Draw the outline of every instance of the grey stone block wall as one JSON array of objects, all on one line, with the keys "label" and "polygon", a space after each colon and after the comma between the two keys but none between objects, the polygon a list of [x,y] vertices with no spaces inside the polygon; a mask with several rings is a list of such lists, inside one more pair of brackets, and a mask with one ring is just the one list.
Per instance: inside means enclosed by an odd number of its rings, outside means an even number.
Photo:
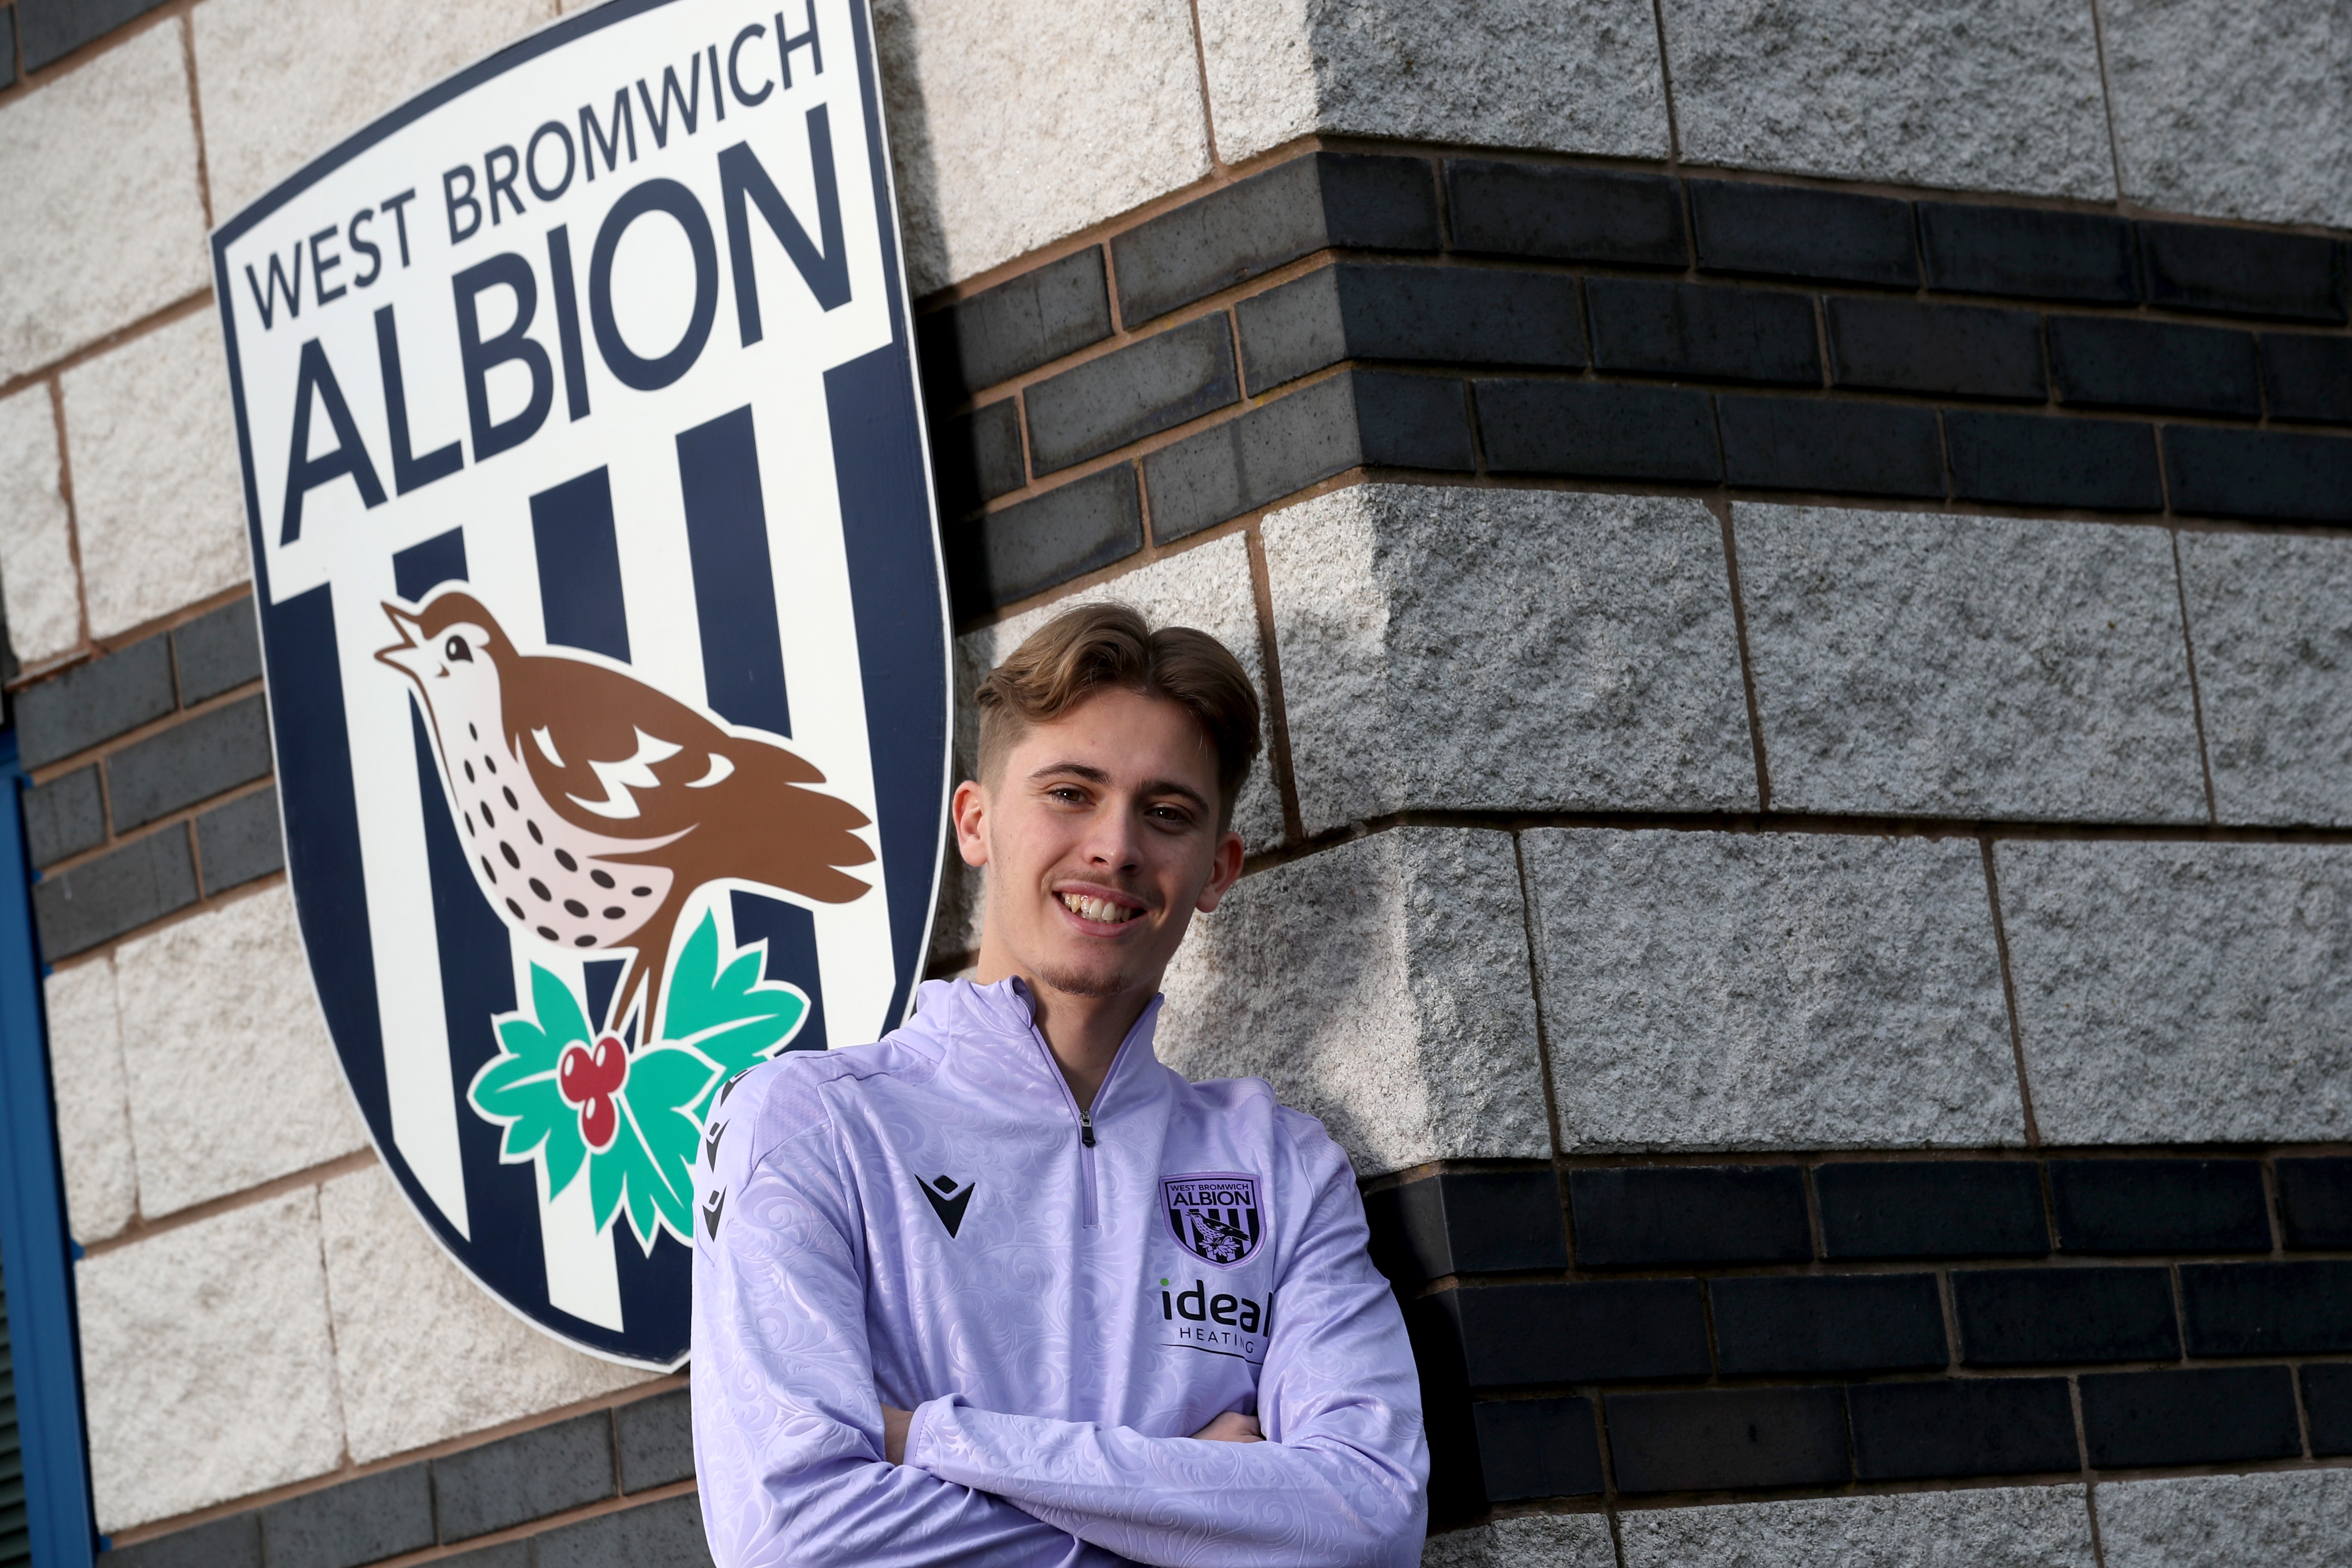
[{"label": "grey stone block wall", "polygon": [[2207,812],[2170,537],[2145,527],[1741,503],[1733,510],[1758,702],[1776,808],[1793,811],[2041,821],[2202,822]]},{"label": "grey stone block wall", "polygon": [[1827,835],[1543,829],[1522,836],[1562,1148],[1570,1152],[1881,1148],[2021,1144],[2024,1128],[1980,852],[1974,839],[1884,838]]},{"label": "grey stone block wall", "polygon": [[2352,847],[2340,845],[2087,841],[2003,841],[1994,847],[2028,1080],[2042,1137],[2052,1142],[2139,1144],[2340,1141],[2352,1130]]}]

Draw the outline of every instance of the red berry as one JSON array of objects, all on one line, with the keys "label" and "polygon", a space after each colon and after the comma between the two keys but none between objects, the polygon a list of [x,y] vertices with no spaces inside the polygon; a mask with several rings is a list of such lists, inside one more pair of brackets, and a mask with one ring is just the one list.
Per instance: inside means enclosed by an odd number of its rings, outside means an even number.
[{"label": "red berry", "polygon": [[592,1150],[601,1152],[612,1145],[616,1132],[618,1118],[614,1102],[609,1096],[599,1094],[589,1100],[581,1111],[581,1128],[583,1138]]}]

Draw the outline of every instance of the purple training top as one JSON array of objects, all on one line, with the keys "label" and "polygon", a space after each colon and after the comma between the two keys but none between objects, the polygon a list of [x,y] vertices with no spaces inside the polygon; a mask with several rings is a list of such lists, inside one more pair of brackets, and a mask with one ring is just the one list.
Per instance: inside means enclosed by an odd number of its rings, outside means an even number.
[{"label": "purple training top", "polygon": [[[1349,1161],[1315,1120],[1280,1106],[1263,1079],[1188,1082],[1152,1055],[1156,998],[1124,1041],[1088,1117],[1081,1115],[1015,982],[925,984],[914,1020],[875,1046],[784,1056],[738,1079],[711,1111],[698,1190],[692,1379],[696,1456],[706,1530],[718,1567],[919,1564],[1412,1564],[1421,1557],[1428,1460],[1414,1367],[1395,1300],[1366,1255],[1367,1230]],[[1266,1442],[1208,1444],[1187,1436],[1226,1410],[1256,1414]],[[915,1412],[903,1467],[882,1459],[882,1402]]]}]

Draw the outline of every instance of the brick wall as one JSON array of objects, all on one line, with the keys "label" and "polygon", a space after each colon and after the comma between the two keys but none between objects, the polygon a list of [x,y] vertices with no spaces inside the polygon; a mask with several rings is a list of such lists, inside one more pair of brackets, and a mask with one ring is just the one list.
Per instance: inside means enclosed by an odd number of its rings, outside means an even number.
[{"label": "brick wall", "polygon": [[[1438,1465],[1433,1563],[1639,1567],[1968,1554],[2128,1568],[2329,1561],[2347,1531],[2352,987],[2352,554],[2347,33],[2324,7],[1979,0],[1924,14],[1826,0],[1754,9],[1701,0],[1305,1],[883,0],[877,9],[959,621],[959,687],[1073,598],[1108,595],[1227,639],[1267,696],[1269,754],[1240,807],[1250,875],[1179,958],[1164,1053],[1191,1073],[1265,1072],[1349,1146],[1424,1362]],[[434,1248],[367,1148],[312,1006],[282,875],[205,230],[342,132],[557,10],[554,1],[14,0],[0,18],[0,574],[40,921],[100,1527],[153,1563],[698,1561],[681,1394],[523,1330]],[[967,961],[974,887],[945,889],[933,967]]]}]

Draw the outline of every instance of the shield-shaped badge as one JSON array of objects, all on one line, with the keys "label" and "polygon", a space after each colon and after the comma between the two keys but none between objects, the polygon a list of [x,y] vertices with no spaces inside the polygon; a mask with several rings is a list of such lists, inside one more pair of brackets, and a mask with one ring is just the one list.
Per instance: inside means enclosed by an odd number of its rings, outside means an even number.
[{"label": "shield-shaped badge", "polygon": [[722,1084],[772,1054],[872,1040],[901,1018],[923,956],[943,840],[949,718],[947,618],[866,0],[614,0],[555,24],[430,90],[329,152],[216,232],[213,253],[237,417],[291,883],[320,1005],[377,1148],[428,1227],[485,1288],[548,1331],[610,1359],[669,1368],[688,1351],[693,1163]]},{"label": "shield-shaped badge", "polygon": [[1247,1260],[1259,1247],[1265,1227],[1256,1176],[1233,1173],[1200,1173],[1161,1178],[1162,1198],[1173,1237],[1188,1253],[1219,1268],[1233,1268]]}]

